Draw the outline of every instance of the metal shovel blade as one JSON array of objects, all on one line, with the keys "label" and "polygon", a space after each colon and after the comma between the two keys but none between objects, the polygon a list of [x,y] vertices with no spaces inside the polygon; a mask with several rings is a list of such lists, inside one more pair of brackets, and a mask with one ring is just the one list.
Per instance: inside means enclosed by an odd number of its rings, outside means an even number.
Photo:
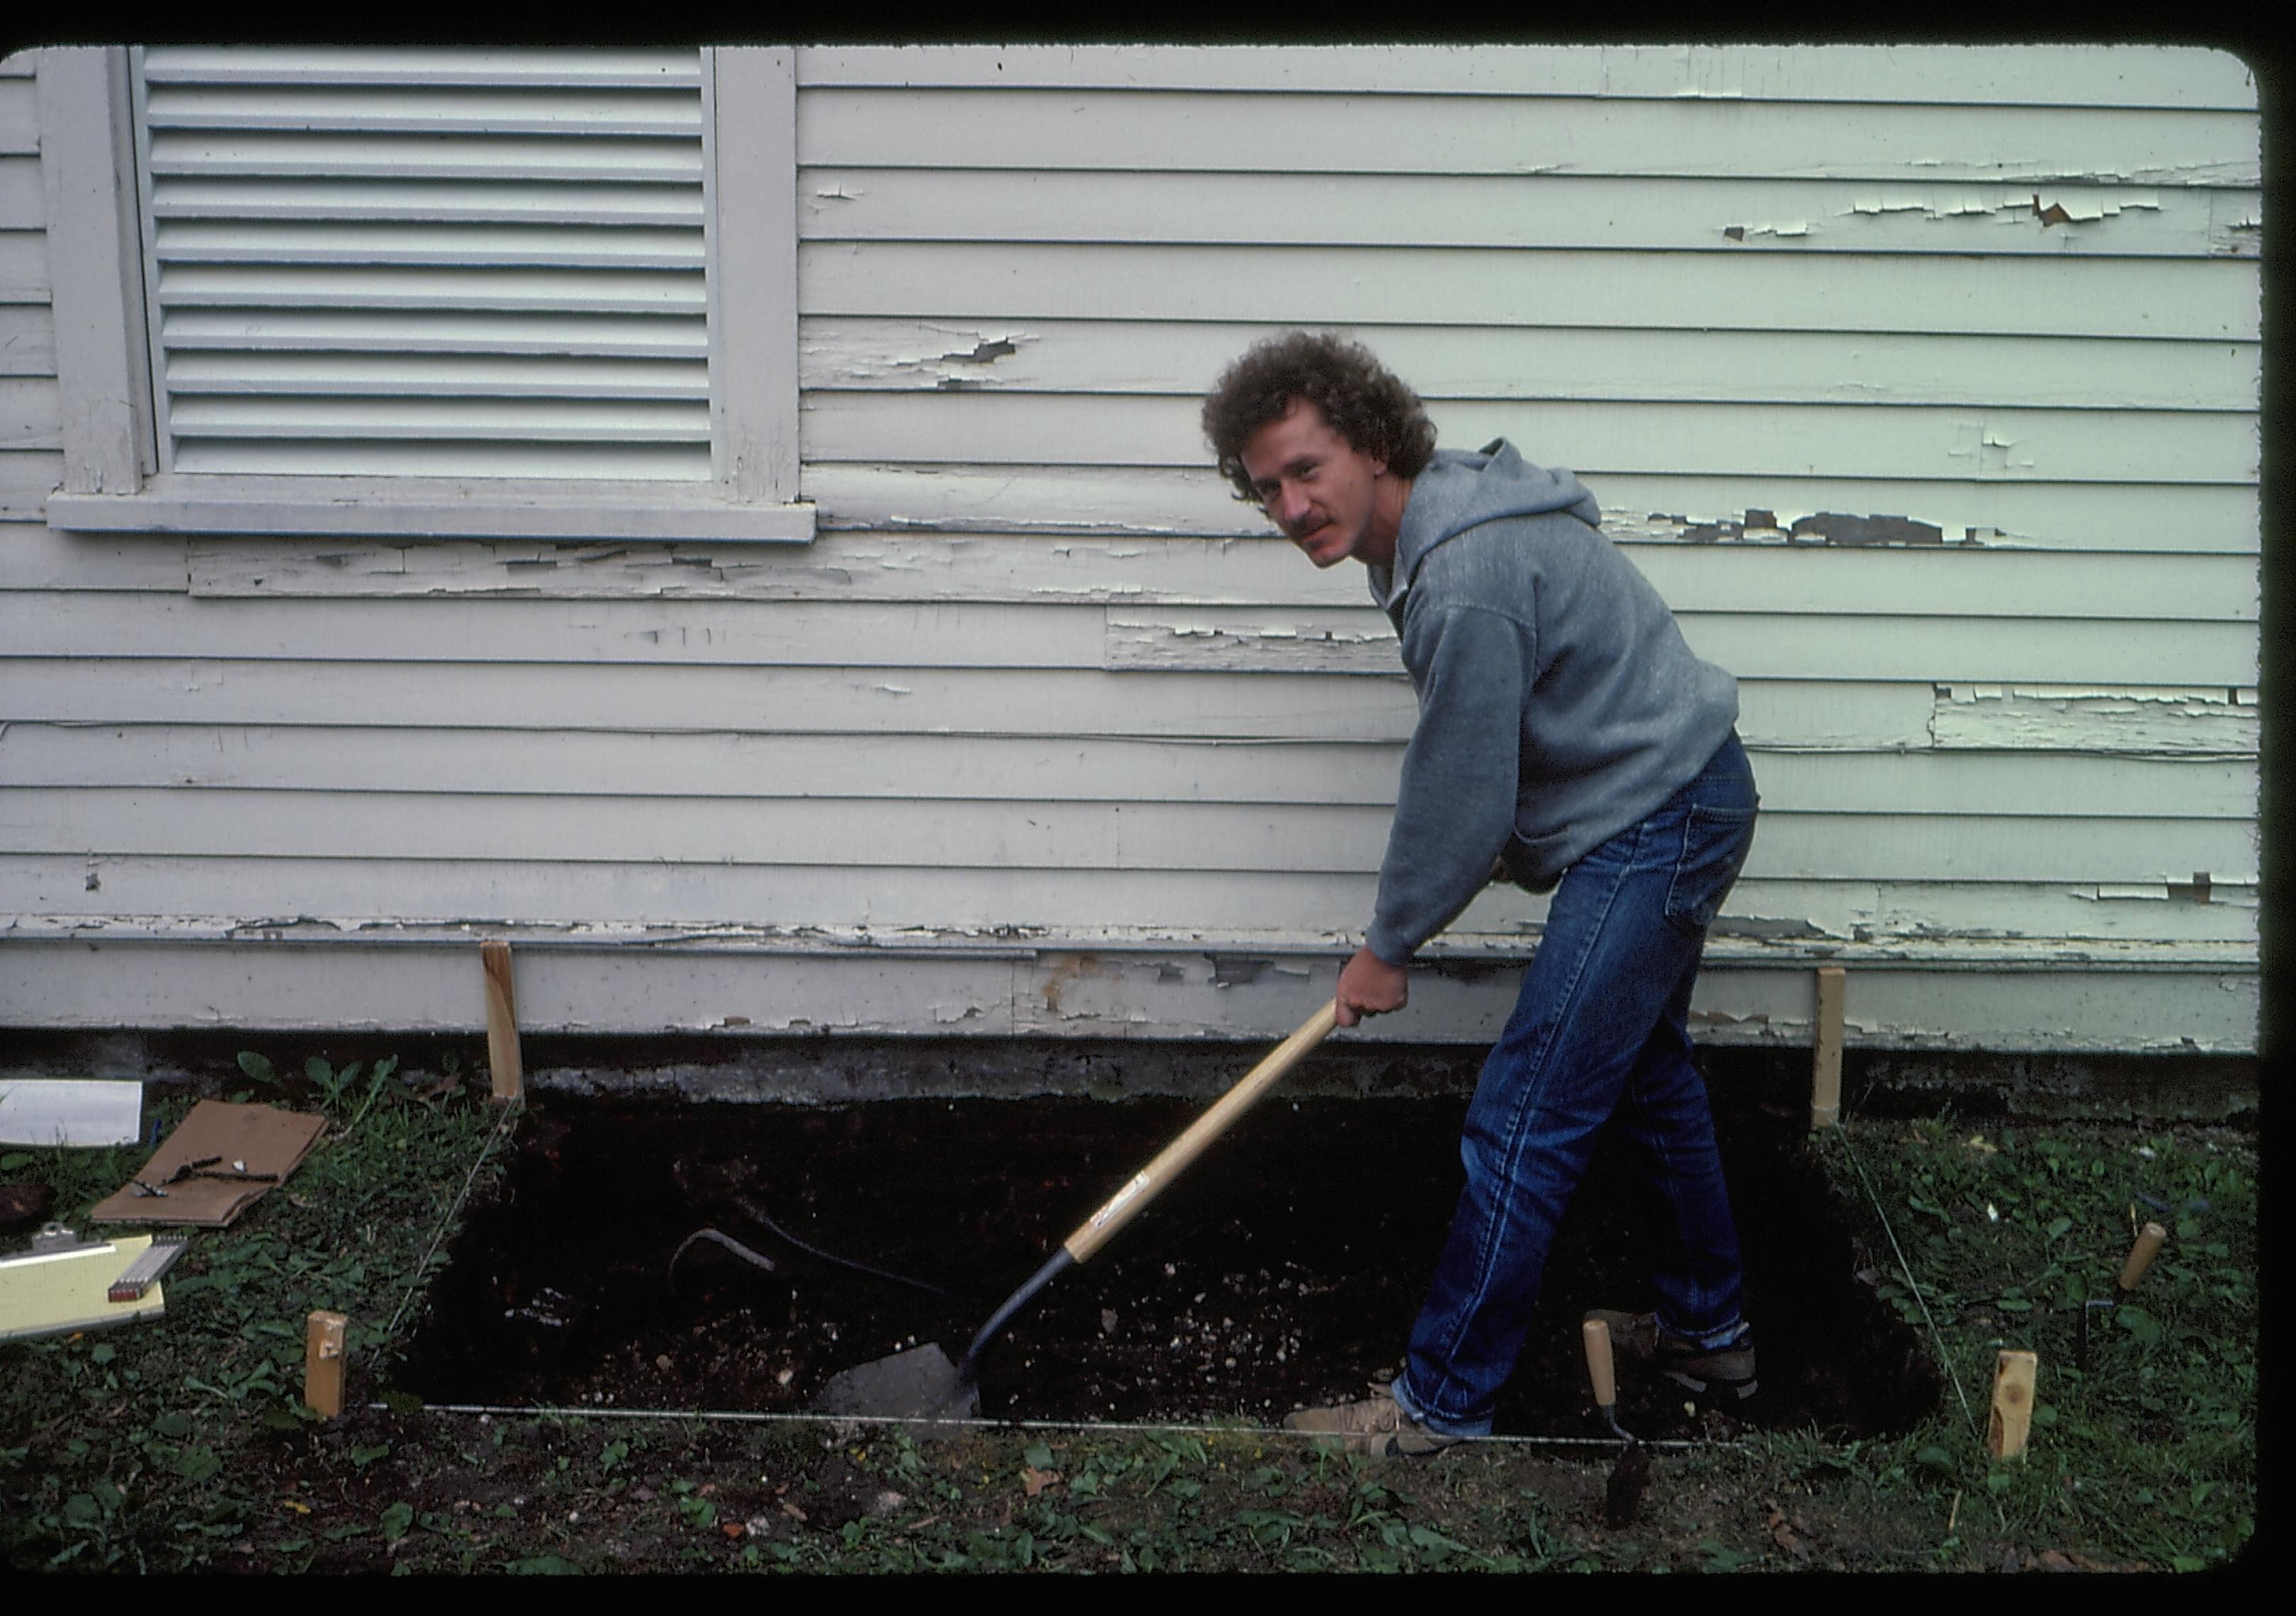
[{"label": "metal shovel blade", "polygon": [[1652,1468],[1648,1452],[1639,1441],[1630,1438],[1605,1483],[1604,1516],[1606,1524],[1612,1530],[1622,1530],[1633,1524],[1651,1481]]},{"label": "metal shovel blade", "polygon": [[964,1382],[957,1368],[938,1343],[929,1343],[854,1367],[833,1376],[809,1405],[812,1412],[841,1416],[890,1420],[972,1417],[979,1408],[977,1386]]}]

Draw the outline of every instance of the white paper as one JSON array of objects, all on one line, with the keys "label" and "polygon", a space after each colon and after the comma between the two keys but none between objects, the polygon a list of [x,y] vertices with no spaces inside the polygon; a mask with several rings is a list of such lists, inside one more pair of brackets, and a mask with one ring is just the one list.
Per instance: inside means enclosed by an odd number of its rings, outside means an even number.
[{"label": "white paper", "polygon": [[28,1079],[0,1078],[0,1144],[98,1146],[135,1144],[141,1136],[142,1084],[133,1080],[70,1079]]}]

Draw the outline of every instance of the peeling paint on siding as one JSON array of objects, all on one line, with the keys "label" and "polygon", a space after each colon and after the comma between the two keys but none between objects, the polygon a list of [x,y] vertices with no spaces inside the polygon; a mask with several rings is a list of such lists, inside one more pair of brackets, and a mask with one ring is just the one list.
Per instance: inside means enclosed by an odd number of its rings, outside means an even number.
[{"label": "peeling paint on siding", "polygon": [[[882,333],[875,342],[840,332],[832,339],[809,341],[805,348],[808,373],[848,381],[873,382],[902,378],[931,380],[937,388],[959,390],[987,385],[995,380],[992,368],[998,360],[1013,357],[1040,340],[1037,334],[1021,330],[915,322]],[[928,351],[918,342],[945,338],[954,340]]]},{"label": "peeling paint on siding", "polygon": [[1806,919],[1788,919],[1726,915],[1716,921],[1710,930],[1711,935],[1767,941],[1823,938],[1832,934]]},{"label": "peeling paint on siding", "polygon": [[2014,454],[2019,440],[2006,435],[2005,431],[1983,421],[1954,422],[1947,452],[1951,458],[1974,462],[1974,474],[1982,477],[2032,471],[2036,463],[2032,450]]},{"label": "peeling paint on siding", "polygon": [[[1889,192],[1855,196],[1837,217],[1882,219],[1890,215],[1916,214],[1933,223],[1988,217],[2006,226],[2038,220],[2041,226],[2096,225],[2133,209],[2159,212],[2163,206],[2157,190],[2062,188],[2046,192],[2028,188],[2016,191]],[[1723,234],[1735,242],[1766,234],[1784,237],[1806,237],[1812,228],[1807,219],[1780,224],[1736,224],[1725,227]]]},{"label": "peeling paint on siding", "polygon": [[1947,219],[1991,213],[2003,204],[1988,201],[1973,193],[1966,193],[1947,200],[1932,194],[1910,195],[1901,193],[1856,197],[1844,217],[1881,215],[1902,212],[1920,212],[1931,220]]},{"label": "peeling paint on siding", "polygon": [[1790,532],[1798,539],[1815,534],[1826,544],[1847,546],[1889,545],[1932,545],[1941,543],[1942,536],[1939,527],[1898,515],[1853,516],[1834,513],[1820,513],[1794,521]]},{"label": "peeling paint on siding", "polygon": [[1251,985],[1276,966],[1272,957],[1222,954],[1210,954],[1206,956],[1212,966],[1212,983],[1220,988]]},{"label": "peeling paint on siding", "polygon": [[[1696,521],[1682,514],[1651,513],[1632,529],[1636,537],[1652,537],[1652,525],[1672,529],[1668,535],[1693,544],[1733,541],[1780,543],[1790,540],[1846,546],[1941,545],[1944,541],[1940,526],[1898,514],[1859,515],[1824,511],[1800,517],[1782,529],[1775,511],[1748,507],[1742,520]],[[1978,545],[1980,529],[1965,529],[1963,544]]]},{"label": "peeling paint on siding", "polygon": [[1943,748],[2078,751],[2133,756],[2235,759],[2258,757],[2261,734],[2258,710],[2237,691],[2042,688],[1980,685],[1938,685],[1929,728],[1932,745]]},{"label": "peeling paint on siding", "polygon": [[2030,211],[2046,228],[2053,225],[2093,223],[2113,216],[2128,208],[2145,208],[2158,211],[2161,206],[2157,194],[2061,193],[2045,204],[2040,192],[2030,193]]}]

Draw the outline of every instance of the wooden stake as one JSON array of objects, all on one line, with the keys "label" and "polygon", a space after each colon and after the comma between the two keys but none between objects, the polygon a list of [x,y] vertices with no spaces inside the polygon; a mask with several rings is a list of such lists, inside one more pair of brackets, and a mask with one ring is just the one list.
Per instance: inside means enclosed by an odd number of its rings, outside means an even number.
[{"label": "wooden stake", "polygon": [[2117,1288],[2124,1295],[2135,1289],[2167,1238],[2167,1230],[2158,1222],[2148,1222],[2144,1226],[2126,1259],[2117,1280]]},{"label": "wooden stake", "polygon": [[490,940],[480,943],[486,988],[489,1061],[493,1100],[502,1103],[518,1099],[522,1092],[522,1064],[512,987],[512,952],[507,941]]},{"label": "wooden stake", "polygon": [[2038,1369],[2038,1356],[2030,1351],[2002,1349],[1997,1356],[1987,1440],[1987,1450],[1993,1457],[2004,1459],[2023,1456],[2030,1431]]},{"label": "wooden stake", "polygon": [[305,1404],[329,1419],[338,1416],[341,1411],[347,1317],[338,1312],[314,1310],[308,1315],[307,1324],[306,1380],[303,1399]]},{"label": "wooden stake", "polygon": [[1824,965],[1817,970],[1816,1032],[1813,1053],[1813,1095],[1810,1129],[1814,1131],[1838,1125],[1846,995],[1846,972],[1841,965]]}]

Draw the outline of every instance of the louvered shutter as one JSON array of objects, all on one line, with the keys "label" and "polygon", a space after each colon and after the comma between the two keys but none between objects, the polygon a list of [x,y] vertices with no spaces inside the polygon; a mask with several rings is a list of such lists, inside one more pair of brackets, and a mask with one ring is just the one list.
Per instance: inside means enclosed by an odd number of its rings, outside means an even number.
[{"label": "louvered shutter", "polygon": [[711,477],[708,207],[699,52],[148,48],[141,53],[135,86],[147,282],[161,469],[193,473],[706,480]]}]

